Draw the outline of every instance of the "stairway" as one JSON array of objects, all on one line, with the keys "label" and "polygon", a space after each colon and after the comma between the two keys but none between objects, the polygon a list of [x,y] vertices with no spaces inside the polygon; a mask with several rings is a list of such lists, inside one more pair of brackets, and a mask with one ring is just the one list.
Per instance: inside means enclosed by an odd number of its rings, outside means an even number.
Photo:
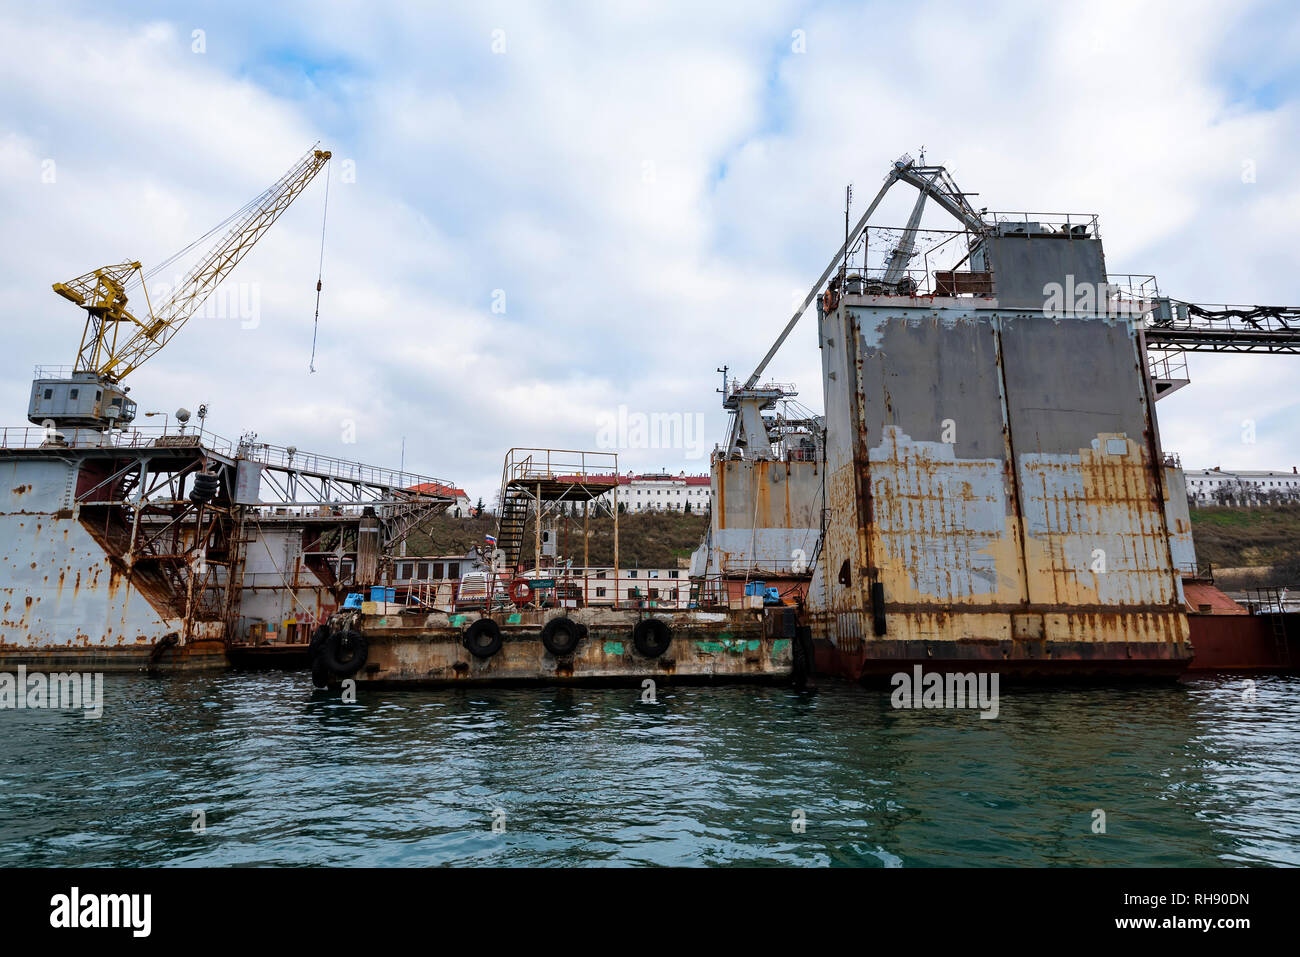
[{"label": "stairway", "polygon": [[525,522],[529,507],[529,496],[522,494],[510,494],[507,488],[502,497],[502,505],[498,528],[497,547],[506,557],[501,570],[512,575],[518,568],[523,539]]}]

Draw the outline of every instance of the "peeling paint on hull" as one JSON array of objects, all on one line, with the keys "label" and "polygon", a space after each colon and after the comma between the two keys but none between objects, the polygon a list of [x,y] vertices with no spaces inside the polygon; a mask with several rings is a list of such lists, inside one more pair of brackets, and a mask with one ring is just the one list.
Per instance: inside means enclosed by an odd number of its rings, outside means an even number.
[{"label": "peeling paint on hull", "polygon": [[1144,351],[1129,319],[1078,315],[1051,320],[1031,310],[999,308],[996,301],[850,297],[820,317],[827,420],[827,535],[809,596],[809,619],[824,668],[851,678],[942,660],[1026,675],[1177,675],[1191,659],[1188,625],[1171,550],[1165,486],[1145,377]]},{"label": "peeling paint on hull", "polygon": [[[27,666],[29,670],[65,670],[69,668],[109,671],[134,671],[147,664],[156,644],[184,631],[182,620],[164,603],[131,578],[122,562],[112,557],[73,506],[73,493],[78,483],[78,466],[73,460],[30,458],[0,459],[0,667]],[[192,640],[184,646],[161,651],[154,666],[164,669],[227,666],[221,621],[199,621],[191,623]]]}]

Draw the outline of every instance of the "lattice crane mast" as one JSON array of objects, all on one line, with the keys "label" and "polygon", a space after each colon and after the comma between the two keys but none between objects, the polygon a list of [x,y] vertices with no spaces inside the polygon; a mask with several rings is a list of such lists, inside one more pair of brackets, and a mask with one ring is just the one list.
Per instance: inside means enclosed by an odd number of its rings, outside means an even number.
[{"label": "lattice crane mast", "polygon": [[[136,404],[128,398],[122,379],[163,348],[329,161],[332,153],[313,147],[274,183],[221,224],[146,274],[137,260],[99,268],[72,280],[53,284],[53,291],[87,311],[87,319],[71,374],[43,376],[38,369],[29,407],[29,420],[37,424],[53,423],[57,427],[86,427],[100,430],[132,422]],[[147,280],[216,233],[222,233],[216,244],[194,265],[169,298],[155,308],[148,298]],[[127,290],[139,281],[145,309],[128,310]]]}]

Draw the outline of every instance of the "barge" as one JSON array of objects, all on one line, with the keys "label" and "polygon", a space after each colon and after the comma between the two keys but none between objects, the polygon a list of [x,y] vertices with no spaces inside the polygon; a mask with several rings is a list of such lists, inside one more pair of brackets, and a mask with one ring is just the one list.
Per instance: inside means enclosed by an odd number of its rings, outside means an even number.
[{"label": "barge", "polygon": [[[404,602],[393,601],[398,589],[373,588],[371,601],[338,612],[314,635],[311,651],[313,683],[322,688],[349,679],[365,685],[548,684],[638,684],[648,679],[678,683],[753,682],[805,682],[812,668],[811,632],[798,624],[798,606],[768,596],[766,588],[750,587],[751,594],[721,602],[725,583],[693,581],[689,589],[649,587],[654,580],[637,578],[638,569],[619,569],[617,454],[591,451],[515,448],[506,454],[499,499],[502,503],[492,553],[485,569],[466,577],[443,607],[423,607],[418,592],[407,591]],[[590,518],[594,511],[612,518],[614,566],[590,567]],[[579,516],[582,566],[559,554],[557,525]]]},{"label": "barge", "polygon": [[480,613],[449,613],[370,615],[350,611],[334,616],[314,655],[313,682],[322,688],[353,677],[359,685],[572,684],[640,684],[647,679],[672,683],[785,682],[807,679],[811,639],[798,633],[793,614],[770,614],[763,611],[686,611],[648,616],[636,610],[589,608],[580,610],[522,611],[494,617]]}]

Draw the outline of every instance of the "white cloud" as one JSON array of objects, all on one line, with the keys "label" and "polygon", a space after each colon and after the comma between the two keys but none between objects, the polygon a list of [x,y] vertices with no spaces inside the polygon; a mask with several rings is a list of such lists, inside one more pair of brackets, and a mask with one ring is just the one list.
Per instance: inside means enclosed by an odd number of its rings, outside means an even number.
[{"label": "white cloud", "polygon": [[[256,429],[264,440],[394,465],[405,435],[406,463],[490,498],[510,445],[594,446],[599,416],[614,409],[702,413],[721,438],[715,367],[727,362],[743,378],[789,317],[791,290],[808,288],[838,244],[844,183],[854,181],[860,209],[896,155],[924,144],[991,208],[1077,209],[1100,213],[1112,270],[1157,273],[1168,292],[1200,300],[1297,302],[1289,237],[1300,208],[1296,98],[1290,88],[1268,104],[1243,95],[1291,69],[1300,35],[1286,7],[1229,9],[1214,5],[910,6],[591,5],[557,12],[510,5],[416,12],[396,4],[360,12],[303,3],[273,9],[235,4],[193,15],[119,12],[110,19],[88,3],[0,13],[9,54],[0,64],[0,293],[10,320],[0,401],[21,422],[32,364],[71,361],[81,320],[48,284],[129,256],[155,262],[193,239],[271,181],[316,138],[355,165],[356,183],[332,179],[316,376],[307,373],[324,182],[316,182],[231,277],[258,287],[262,321],[251,331],[226,320],[197,319],[131,380],[145,409],[210,402],[217,431]],[[1297,456],[1296,404],[1287,400],[1292,358],[1193,357],[1194,384],[1159,404],[1165,446],[1194,464],[1285,465]],[[819,359],[809,317],[768,371],[800,385],[804,403],[820,408]],[[654,451],[624,455],[624,468],[701,467]],[[912,197],[898,195],[877,219],[903,219]],[[1240,445],[1240,420],[1259,419],[1258,444]],[[341,420],[356,419],[357,444],[342,445]],[[41,161],[57,161],[57,183],[40,184]],[[190,52],[193,28],[206,29],[207,53]],[[492,30],[506,30],[507,53],[491,53]],[[1256,183],[1241,183],[1242,161],[1256,163]],[[807,53],[791,52],[792,30],[806,35]],[[491,311],[493,290],[505,290],[506,313]]]}]

